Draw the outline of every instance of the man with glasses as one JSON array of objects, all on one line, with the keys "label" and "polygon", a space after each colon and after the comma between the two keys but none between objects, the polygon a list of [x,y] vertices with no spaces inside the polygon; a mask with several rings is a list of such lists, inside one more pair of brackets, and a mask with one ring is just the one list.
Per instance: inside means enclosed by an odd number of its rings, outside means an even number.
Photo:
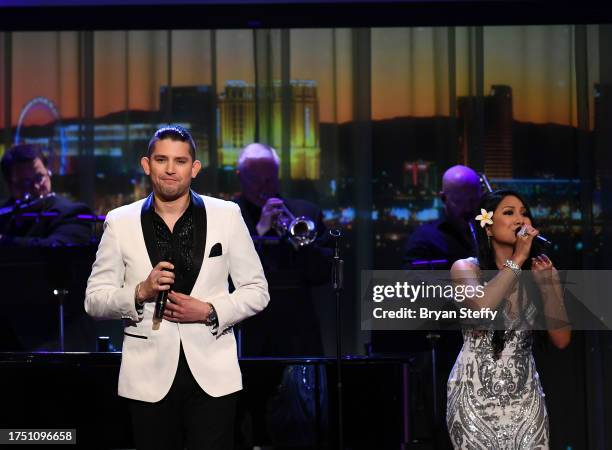
[{"label": "man with glasses", "polygon": [[10,199],[0,207],[0,245],[24,246],[41,246],[45,247],[79,245],[88,244],[91,238],[91,223],[79,219],[79,215],[92,215],[91,210],[84,204],[74,202],[52,192],[51,173],[47,166],[47,160],[40,145],[20,144],[12,147],[4,154],[0,163],[3,176],[9,191]]}]

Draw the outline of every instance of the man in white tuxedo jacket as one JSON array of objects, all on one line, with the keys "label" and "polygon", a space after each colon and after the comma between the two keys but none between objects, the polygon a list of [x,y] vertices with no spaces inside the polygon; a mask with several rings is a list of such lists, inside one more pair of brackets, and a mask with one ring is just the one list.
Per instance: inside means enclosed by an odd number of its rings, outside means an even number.
[{"label": "man in white tuxedo jacket", "polygon": [[[92,317],[102,319],[123,319],[125,324],[122,361],[119,378],[119,395],[129,399],[136,444],[139,449],[231,449],[233,445],[234,423],[237,395],[242,385],[233,330],[233,325],[263,310],[269,301],[268,287],[261,264],[238,206],[234,203],[195,194],[189,187],[202,166],[195,158],[195,143],[187,130],[178,126],[160,128],[150,141],[147,154],[141,161],[144,171],[150,178],[153,192],[147,198],[109,212],[86,292],[85,309]],[[156,318],[156,298],[163,291],[168,291],[163,317]],[[228,274],[236,289],[229,294]]]}]

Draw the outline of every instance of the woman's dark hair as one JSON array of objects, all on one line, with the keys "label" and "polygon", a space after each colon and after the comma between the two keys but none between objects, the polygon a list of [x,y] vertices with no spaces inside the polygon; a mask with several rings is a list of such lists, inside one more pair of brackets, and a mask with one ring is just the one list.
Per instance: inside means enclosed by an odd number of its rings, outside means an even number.
[{"label": "woman's dark hair", "polygon": [[[519,199],[526,209],[526,216],[530,219],[532,226],[536,226],[529,207],[522,196],[516,192],[511,190],[499,190],[487,193],[482,198],[480,202],[479,209],[484,209],[490,212],[494,212],[505,197],[513,196]],[[476,226],[476,233],[478,245],[478,250],[477,254],[480,267],[483,270],[497,270],[493,249],[489,242],[486,231],[486,227]],[[531,248],[530,256],[523,265],[522,269],[531,270],[531,257],[542,253],[541,248],[535,240]]]},{"label": "woman's dark hair", "polygon": [[[495,256],[493,247],[490,242],[486,232],[486,227],[482,227],[478,223],[476,227],[476,234],[478,246],[477,253],[480,270],[487,271],[492,274],[498,270],[495,260]],[[537,292],[537,289],[529,272],[531,268],[531,258],[542,253],[541,247],[536,240],[534,241],[531,248],[530,255],[521,268],[527,272],[523,273],[519,282],[518,291],[519,310],[521,322],[525,320],[524,313],[524,291],[533,292]],[[503,199],[508,196],[513,196],[519,199],[526,209],[526,216],[530,219],[532,226],[536,227],[533,217],[527,204],[521,195],[514,191],[510,190],[498,190],[484,194],[480,202],[479,209],[484,209],[490,212],[495,212]],[[504,339],[505,335],[504,330],[500,329],[501,324],[497,324],[496,329],[493,334],[492,343],[494,354],[497,355],[503,350],[505,343]],[[541,312],[541,305],[537,300],[533,302],[537,309]],[[503,320],[503,314],[498,314],[499,320]],[[503,308],[504,302],[499,307]],[[531,299],[535,296],[529,295]],[[491,274],[489,278],[494,277]]]}]

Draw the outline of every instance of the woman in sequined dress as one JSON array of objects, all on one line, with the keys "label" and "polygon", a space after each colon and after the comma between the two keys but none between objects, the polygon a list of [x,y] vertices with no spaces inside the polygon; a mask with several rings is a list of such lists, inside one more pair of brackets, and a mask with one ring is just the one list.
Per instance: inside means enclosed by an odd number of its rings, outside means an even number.
[{"label": "woman in sequined dress", "polygon": [[532,329],[541,321],[553,345],[562,349],[569,344],[571,331],[563,302],[558,273],[549,258],[538,250],[534,240],[539,231],[534,228],[528,207],[519,195],[512,191],[496,191],[485,195],[480,204],[481,213],[477,218],[481,225],[477,227],[478,257],[459,260],[451,267],[451,276],[456,284],[484,286],[482,297],[469,299],[462,305],[475,309],[487,308],[498,311],[495,326],[466,326],[463,331],[464,343],[448,380],[447,393],[447,426],[454,449],[549,449],[549,428],[544,396],[532,353]]}]

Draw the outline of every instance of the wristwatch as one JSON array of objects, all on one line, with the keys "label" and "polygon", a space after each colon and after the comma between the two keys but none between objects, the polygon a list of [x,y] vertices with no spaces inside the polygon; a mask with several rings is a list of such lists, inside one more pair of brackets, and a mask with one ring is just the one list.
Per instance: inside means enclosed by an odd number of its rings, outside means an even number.
[{"label": "wristwatch", "polygon": [[141,283],[138,283],[136,286],[134,296],[135,303],[135,307],[137,311],[145,309],[144,308],[144,304],[146,299],[139,299],[139,298]]},{"label": "wristwatch", "polygon": [[518,277],[519,277],[522,271],[520,266],[515,262],[509,259],[507,259],[504,264],[505,267],[507,267],[512,270],[514,274]]},{"label": "wristwatch", "polygon": [[214,306],[210,303],[208,303],[211,309],[211,310],[208,316],[205,321],[204,321],[206,325],[213,325],[217,324],[218,320],[217,314],[215,309]]}]

